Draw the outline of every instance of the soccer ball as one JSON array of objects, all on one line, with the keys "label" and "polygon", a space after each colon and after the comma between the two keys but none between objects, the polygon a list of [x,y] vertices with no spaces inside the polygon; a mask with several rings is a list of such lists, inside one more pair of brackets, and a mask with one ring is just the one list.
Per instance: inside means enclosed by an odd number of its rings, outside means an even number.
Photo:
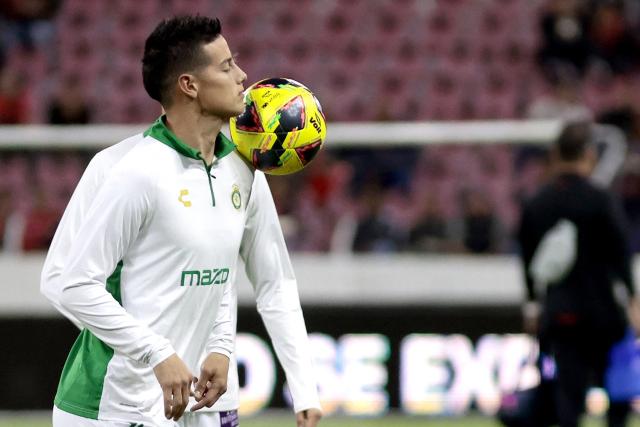
[{"label": "soccer ball", "polygon": [[259,81],[246,89],[244,96],[245,109],[242,114],[229,120],[232,139],[237,146],[238,151],[256,168],[268,174],[281,175],[294,173],[305,167],[319,152],[326,136],[326,121],[319,102],[310,90],[299,82],[285,78],[271,78]]}]

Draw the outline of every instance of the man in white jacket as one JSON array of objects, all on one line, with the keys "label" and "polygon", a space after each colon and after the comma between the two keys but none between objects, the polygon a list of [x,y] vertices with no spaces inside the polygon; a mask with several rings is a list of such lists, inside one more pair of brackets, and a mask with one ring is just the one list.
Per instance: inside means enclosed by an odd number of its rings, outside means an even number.
[{"label": "man in white jacket", "polygon": [[[263,174],[253,170],[233,151],[233,144],[219,132],[223,121],[242,111],[242,84],[246,76],[234,63],[217,21],[199,17],[174,19],[160,24],[147,41],[143,63],[145,86],[152,97],[162,103],[167,113],[148,130],[99,153],[89,165],[68,206],[51,247],[42,276],[42,291],[59,310],[84,329],[67,360],[55,401],[54,425],[113,425],[121,421],[149,425],[174,425],[161,420],[158,413],[177,421],[188,404],[192,374],[201,366],[191,411],[211,406],[226,389],[226,370],[235,330],[235,273],[238,253],[245,260],[247,272],[255,287],[258,306],[288,377],[299,426],[314,426],[321,417],[295,281],[271,196]],[[229,379],[230,390],[213,408],[214,412],[188,414],[180,422],[201,426],[236,425],[238,400],[237,373],[233,364]],[[192,49],[185,54],[178,47]]]}]

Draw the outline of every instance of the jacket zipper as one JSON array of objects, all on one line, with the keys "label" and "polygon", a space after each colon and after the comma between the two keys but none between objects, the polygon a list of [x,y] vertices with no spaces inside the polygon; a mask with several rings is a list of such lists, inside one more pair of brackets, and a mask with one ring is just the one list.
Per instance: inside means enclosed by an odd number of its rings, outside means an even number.
[{"label": "jacket zipper", "polygon": [[211,170],[211,166],[206,165],[206,160],[202,159],[203,164],[205,168],[205,172],[207,176],[211,196],[212,204],[215,208],[215,198],[212,186],[210,170]]}]

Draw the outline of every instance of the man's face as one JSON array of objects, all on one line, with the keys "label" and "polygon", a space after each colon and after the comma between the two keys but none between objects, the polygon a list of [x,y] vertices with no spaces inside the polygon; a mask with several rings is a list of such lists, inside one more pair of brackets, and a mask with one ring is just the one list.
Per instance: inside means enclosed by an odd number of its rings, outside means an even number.
[{"label": "man's face", "polygon": [[243,84],[247,77],[243,70],[236,64],[224,37],[218,36],[215,40],[203,46],[203,50],[207,60],[207,65],[197,70],[194,75],[198,84],[197,100],[200,106],[203,115],[219,117],[225,120],[238,115],[244,110],[243,94],[244,88]]}]

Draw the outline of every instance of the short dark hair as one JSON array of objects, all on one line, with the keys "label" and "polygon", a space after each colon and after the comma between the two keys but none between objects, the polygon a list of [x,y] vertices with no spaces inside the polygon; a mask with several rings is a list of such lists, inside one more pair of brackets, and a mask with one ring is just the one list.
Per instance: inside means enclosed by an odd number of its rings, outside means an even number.
[{"label": "short dark hair", "polygon": [[591,139],[591,124],[587,122],[574,122],[566,125],[559,136],[556,142],[556,149],[561,160],[566,161],[574,161],[580,159],[586,151]]},{"label": "short dark hair", "polygon": [[201,46],[215,40],[221,33],[221,22],[216,18],[203,17],[204,16],[182,16],[164,20],[160,22],[146,40],[142,62],[142,68],[143,84],[149,96],[164,105],[171,104],[168,93],[172,84],[181,73],[195,70],[205,64],[206,60]]}]

